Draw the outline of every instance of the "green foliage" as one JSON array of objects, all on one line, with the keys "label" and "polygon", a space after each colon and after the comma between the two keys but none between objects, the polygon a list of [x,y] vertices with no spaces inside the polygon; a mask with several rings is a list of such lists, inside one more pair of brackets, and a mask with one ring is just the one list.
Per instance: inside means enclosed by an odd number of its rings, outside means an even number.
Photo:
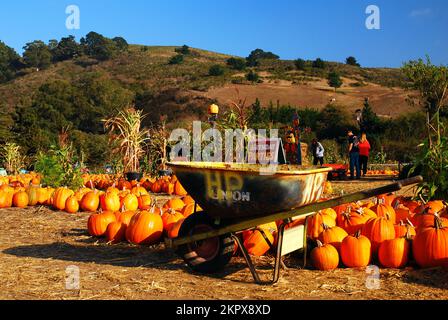
[{"label": "green foliage", "polygon": [[57,62],[60,61],[69,60],[74,58],[82,54],[82,47],[76,41],[74,36],[70,35],[70,36],[62,38],[58,43],[56,40],[50,41],[49,48],[53,57],[53,61]]},{"label": "green foliage", "polygon": [[339,74],[337,72],[333,71],[334,72],[330,72],[328,76],[328,82],[329,86],[330,86],[336,89],[341,87],[343,83],[342,79],[341,79]]},{"label": "green foliage", "polygon": [[258,73],[257,73],[252,70],[251,70],[246,74],[246,78],[247,80],[252,82],[255,83],[259,81],[259,77]]},{"label": "green foliage", "polygon": [[20,59],[19,55],[15,51],[15,50],[11,48],[1,41],[0,42],[0,83],[8,81],[13,79],[16,73],[16,65],[19,59]]},{"label": "green foliage", "polygon": [[127,51],[129,47],[129,45],[127,41],[122,37],[114,37],[112,40],[115,44],[119,51]]},{"label": "green foliage", "polygon": [[52,55],[47,45],[43,41],[37,40],[26,44],[23,49],[24,49],[23,58],[28,67],[33,67],[43,69],[47,68],[51,65]]},{"label": "green foliage", "polygon": [[298,71],[299,70],[305,71],[307,66],[307,64],[305,60],[298,58],[300,59],[295,60],[294,63]]},{"label": "green foliage", "polygon": [[376,134],[382,131],[381,120],[373,110],[371,107],[368,99],[365,99],[364,106],[362,110],[361,131],[371,134]]},{"label": "green foliage", "polygon": [[183,63],[184,59],[184,56],[181,54],[179,54],[174,56],[169,59],[169,64],[172,65],[177,65]]},{"label": "green foliage", "polygon": [[246,67],[246,60],[245,60],[241,58],[236,58],[232,57],[227,60],[227,65],[231,67],[232,69],[241,71],[245,69]]},{"label": "green foliage", "polygon": [[115,38],[115,41],[105,37],[102,35],[95,32],[91,32],[86,35],[86,37],[81,39],[81,44],[83,47],[86,54],[96,59],[101,61],[108,60],[112,58],[119,52],[127,48],[126,44],[119,38]]},{"label": "green foliage", "polygon": [[331,164],[336,164],[345,163],[346,161],[341,152],[341,146],[336,140],[329,139],[320,141],[323,146],[325,150],[325,162]]},{"label": "green foliage", "polygon": [[220,76],[224,74],[225,70],[223,66],[218,64],[214,65],[209,68],[209,75],[212,76]]},{"label": "green foliage", "polygon": [[246,59],[248,67],[254,67],[259,65],[261,59],[279,60],[279,56],[271,52],[265,52],[264,50],[260,49],[254,49]]},{"label": "green foliage", "polygon": [[355,57],[351,56],[346,59],[346,64],[348,65],[360,67],[360,65],[357,61]]},{"label": "green foliage", "polygon": [[176,47],[175,52],[183,55],[187,55],[191,54],[191,51],[189,46],[185,45],[181,46],[183,47],[177,48]]},{"label": "green foliage", "polygon": [[312,67],[314,68],[321,69],[325,69],[327,64],[326,63],[325,61],[320,58],[318,58],[312,62]]},{"label": "green foliage", "polygon": [[1,147],[0,152],[0,158],[3,163],[3,165],[10,174],[18,174],[18,171],[23,168],[26,159],[22,154],[21,149],[22,148],[15,143],[9,142]]},{"label": "green foliage", "polygon": [[332,104],[328,104],[321,112],[317,125],[317,130],[319,139],[333,139],[335,138],[340,140],[345,139],[348,129],[353,129],[353,123],[350,121],[351,117],[345,109],[341,106]]},{"label": "green foliage", "polygon": [[74,155],[72,147],[68,146],[61,148],[53,145],[47,152],[39,152],[37,155],[34,167],[35,171],[41,173],[43,177],[42,183],[47,186],[54,187],[54,188],[66,186],[74,190],[79,189],[83,184],[81,169],[81,164],[78,157]]}]

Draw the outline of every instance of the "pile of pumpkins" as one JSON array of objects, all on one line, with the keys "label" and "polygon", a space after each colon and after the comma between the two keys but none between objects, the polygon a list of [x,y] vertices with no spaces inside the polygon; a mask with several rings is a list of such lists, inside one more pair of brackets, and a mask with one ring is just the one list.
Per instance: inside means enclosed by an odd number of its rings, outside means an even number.
[{"label": "pile of pumpkins", "polygon": [[[167,201],[162,208],[157,208],[148,193],[143,192],[138,197],[138,206],[128,207],[125,202],[119,202],[119,191],[115,190],[108,190],[100,200],[100,211],[92,214],[88,220],[87,226],[90,235],[96,237],[105,237],[109,243],[114,244],[126,241],[138,245],[153,245],[158,243],[165,236],[172,238],[177,237],[180,228],[184,220],[194,212],[195,203],[193,199],[188,195],[181,198],[176,197]],[[197,205],[197,211],[199,212],[203,210]]]},{"label": "pile of pumpkins", "polygon": [[427,203],[422,203],[405,198],[392,195],[385,195],[378,198],[376,202],[346,204],[319,212],[310,219],[308,225],[308,237],[318,245],[311,251],[311,259],[315,268],[321,270],[332,270],[342,265],[350,268],[365,267],[374,261],[386,268],[402,268],[408,265],[412,258],[421,267],[448,266],[448,207],[445,201],[431,201]]}]

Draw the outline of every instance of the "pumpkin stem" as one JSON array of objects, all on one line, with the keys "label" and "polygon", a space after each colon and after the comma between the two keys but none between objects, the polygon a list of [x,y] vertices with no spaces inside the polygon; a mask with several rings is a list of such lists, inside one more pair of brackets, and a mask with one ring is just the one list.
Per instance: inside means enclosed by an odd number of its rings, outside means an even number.
[{"label": "pumpkin stem", "polygon": [[434,217],[434,228],[438,230],[443,228],[444,227],[442,221],[438,215],[434,215],[435,219]]},{"label": "pumpkin stem", "polygon": [[409,218],[406,219],[407,224],[411,227],[414,227],[413,223],[411,222]]},{"label": "pumpkin stem", "polygon": [[316,240],[317,244],[319,248],[323,246],[323,244],[320,240]]},{"label": "pumpkin stem", "polygon": [[323,223],[322,222],[322,226],[325,231],[330,229],[330,228],[327,224]]},{"label": "pumpkin stem", "polygon": [[353,235],[357,238],[359,238],[361,235],[361,230],[359,230]]}]

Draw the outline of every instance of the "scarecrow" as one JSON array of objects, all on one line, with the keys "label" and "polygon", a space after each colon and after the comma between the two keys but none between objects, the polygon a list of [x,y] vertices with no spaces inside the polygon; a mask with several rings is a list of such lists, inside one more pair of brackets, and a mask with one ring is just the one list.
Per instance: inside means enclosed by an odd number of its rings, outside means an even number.
[{"label": "scarecrow", "polygon": [[287,160],[291,164],[302,165],[302,157],[300,137],[300,129],[299,127],[300,123],[298,114],[296,112],[293,117],[293,127],[288,129],[286,139],[285,149]]}]

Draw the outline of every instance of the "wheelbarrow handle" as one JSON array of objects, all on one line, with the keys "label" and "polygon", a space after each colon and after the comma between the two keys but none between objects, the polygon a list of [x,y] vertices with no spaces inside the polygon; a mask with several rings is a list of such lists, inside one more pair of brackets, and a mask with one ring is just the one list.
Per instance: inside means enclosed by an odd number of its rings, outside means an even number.
[{"label": "wheelbarrow handle", "polygon": [[419,175],[420,176],[417,176],[413,177],[398,181],[401,187],[410,186],[408,185],[418,184],[424,181],[423,177]]}]

